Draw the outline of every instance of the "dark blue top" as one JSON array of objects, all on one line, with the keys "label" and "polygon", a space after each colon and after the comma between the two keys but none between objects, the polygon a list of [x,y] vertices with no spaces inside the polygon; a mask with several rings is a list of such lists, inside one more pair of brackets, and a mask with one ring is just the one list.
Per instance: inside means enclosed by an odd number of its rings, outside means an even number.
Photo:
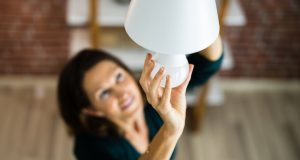
[{"label": "dark blue top", "polygon": [[[137,160],[140,154],[126,139],[122,137],[108,136],[102,137],[93,135],[85,134],[75,135],[75,145],[74,149],[75,155],[78,160]],[[206,82],[211,76],[219,70],[223,58],[223,54],[218,60],[214,61],[210,61],[201,55],[197,53],[188,56],[189,63],[194,64],[194,69],[193,73],[188,89],[195,88],[193,87],[199,86]],[[163,123],[162,119],[160,117],[156,111],[147,103],[144,110],[146,121],[149,131],[149,141],[151,142],[156,134],[159,130]],[[171,157],[171,160],[175,159],[176,149],[175,149]]]}]

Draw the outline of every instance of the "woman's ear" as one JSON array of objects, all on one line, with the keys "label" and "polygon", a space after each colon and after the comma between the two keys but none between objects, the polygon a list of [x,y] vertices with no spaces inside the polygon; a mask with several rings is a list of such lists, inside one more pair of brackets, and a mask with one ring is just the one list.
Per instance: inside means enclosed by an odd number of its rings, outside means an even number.
[{"label": "woman's ear", "polygon": [[94,108],[88,107],[87,108],[83,108],[82,111],[83,114],[85,115],[97,117],[105,117],[105,114],[103,112],[92,109]]}]

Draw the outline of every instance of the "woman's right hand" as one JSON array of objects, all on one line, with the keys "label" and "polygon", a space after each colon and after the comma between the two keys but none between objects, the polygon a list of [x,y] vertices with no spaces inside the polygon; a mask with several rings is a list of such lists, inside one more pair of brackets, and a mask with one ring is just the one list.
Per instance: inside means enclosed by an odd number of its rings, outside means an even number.
[{"label": "woman's right hand", "polygon": [[152,55],[148,53],[144,63],[144,68],[141,77],[139,81],[146,95],[148,101],[152,106],[160,115],[163,120],[165,125],[167,129],[170,134],[182,133],[185,123],[186,105],[186,89],[191,77],[191,74],[193,69],[193,65],[190,66],[189,74],[187,78],[179,87],[171,88],[171,76],[167,75],[165,88],[161,87],[160,84],[162,80],[165,75],[165,69],[162,67],[157,73],[153,79],[151,79],[151,73],[155,65]]}]

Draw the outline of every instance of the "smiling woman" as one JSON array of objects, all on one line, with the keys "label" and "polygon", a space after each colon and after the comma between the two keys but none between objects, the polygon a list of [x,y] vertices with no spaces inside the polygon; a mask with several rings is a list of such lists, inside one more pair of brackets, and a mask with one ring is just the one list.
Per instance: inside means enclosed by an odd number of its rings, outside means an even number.
[{"label": "smiling woman", "polygon": [[[99,83],[98,81],[107,76],[102,72],[95,73],[99,67],[93,67],[96,66],[100,66],[100,70],[102,67],[106,68],[106,63],[112,63],[126,71],[126,73],[133,75],[128,68],[120,61],[114,57],[103,51],[91,50],[83,50],[68,63],[62,71],[60,75],[59,83],[58,88],[58,99],[62,116],[74,134],[81,133],[87,133],[105,135],[118,133],[117,127],[110,121],[105,118],[96,116],[94,111],[93,113],[91,110],[97,110],[91,107],[96,98],[92,93],[99,90],[94,87],[99,87]],[[108,71],[110,71],[111,67],[107,67]],[[94,114],[95,116],[88,116]],[[89,80],[90,82],[86,81]]]},{"label": "smiling woman", "polygon": [[143,106],[143,102],[141,96],[140,91],[137,84],[134,79],[126,70],[122,68],[114,62],[105,60],[96,64],[93,68],[86,72],[85,76],[83,80],[83,86],[84,90],[92,104],[85,109],[84,110],[85,113],[91,116],[96,115],[99,117],[107,117],[108,119],[116,124],[122,125],[123,120],[129,121],[135,118],[138,113],[142,111],[142,107],[137,106]]},{"label": "smiling woman", "polygon": [[[188,78],[182,84],[175,88],[171,88],[171,77],[165,74],[165,69],[162,67],[152,80],[150,75],[155,65],[152,55],[148,54],[144,63],[144,68],[139,83],[135,80],[133,75],[127,67],[119,60],[104,51],[98,50],[83,50],[70,60],[63,69],[59,76],[58,89],[58,100],[61,113],[64,120],[75,137],[75,144],[74,151],[77,159],[82,160],[107,159],[111,160],[118,159],[132,160],[139,159],[156,159],[166,160],[175,158],[175,147],[178,140],[182,133],[185,124],[186,102],[186,97],[185,95],[194,65],[190,65]],[[221,51],[216,53],[218,58],[212,61],[209,58],[196,53],[189,56],[188,60],[195,65],[195,72],[192,78],[192,86],[200,85],[203,83],[219,69],[222,61]],[[164,76],[167,76],[165,89],[159,86]]]}]

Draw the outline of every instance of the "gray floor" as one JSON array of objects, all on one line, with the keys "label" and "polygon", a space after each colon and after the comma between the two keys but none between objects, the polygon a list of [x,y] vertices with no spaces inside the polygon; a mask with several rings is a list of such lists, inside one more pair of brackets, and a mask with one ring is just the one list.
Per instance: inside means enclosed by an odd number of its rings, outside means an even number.
[{"label": "gray floor", "polygon": [[[277,91],[242,92],[230,91],[225,92],[226,100],[222,107],[207,107],[205,119],[201,133],[192,133],[185,131],[180,140],[178,147],[178,155],[177,160],[300,160],[300,91],[277,90]],[[43,87],[43,85],[38,85],[38,87],[28,86],[0,85],[0,160],[50,160],[73,159],[72,152],[72,139],[67,136],[63,123],[60,118],[56,107],[55,92],[54,87]]]}]

